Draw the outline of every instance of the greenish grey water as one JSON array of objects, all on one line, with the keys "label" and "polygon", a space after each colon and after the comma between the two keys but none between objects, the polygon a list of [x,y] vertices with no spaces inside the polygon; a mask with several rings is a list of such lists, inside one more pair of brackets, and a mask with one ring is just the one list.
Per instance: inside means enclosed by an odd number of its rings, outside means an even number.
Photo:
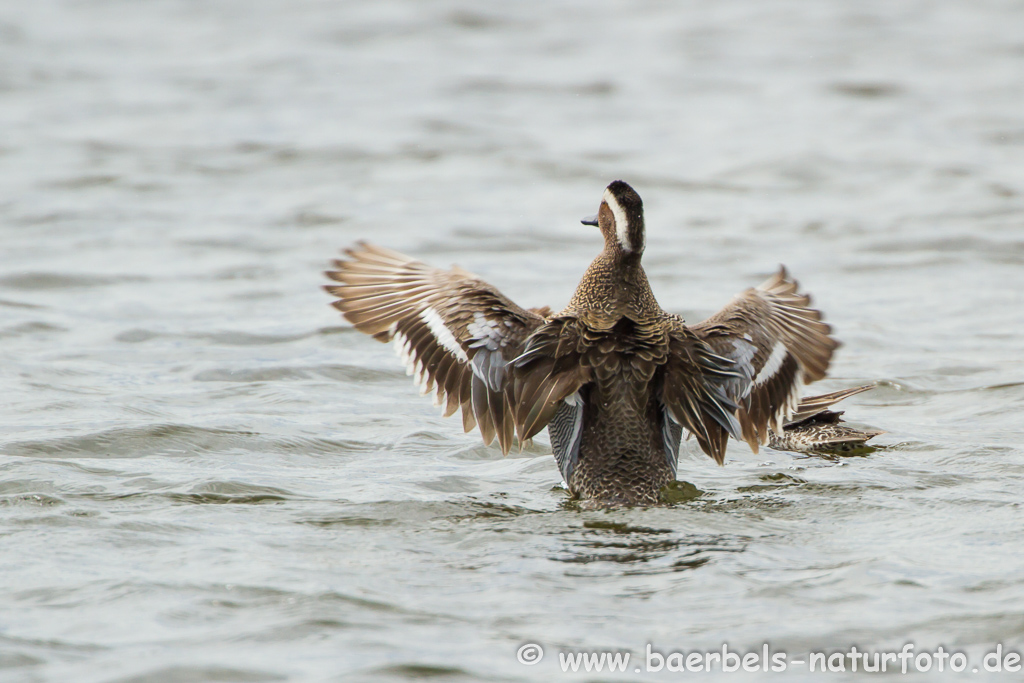
[{"label": "greenish grey water", "polygon": [[[220,681],[559,680],[559,650],[732,650],[807,651],[958,648],[977,666],[989,649],[1024,647],[1023,419],[1024,393],[1024,7],[1014,2],[524,2],[520,3],[48,0],[0,7],[0,681]],[[343,325],[318,286],[335,250],[364,237],[441,265],[459,262],[525,305],[563,305],[600,243],[577,219],[593,212],[606,183],[621,176],[645,197],[649,224],[647,268],[661,304],[697,320],[784,262],[814,296],[844,344],[822,391],[878,380],[879,389],[848,401],[848,418],[889,431],[866,457],[822,458],[731,446],[723,469],[687,446],[679,476],[700,492],[666,508],[583,512],[566,504],[546,441],[505,458],[419,397],[390,350]],[[566,676],[575,680],[674,680],[690,674],[633,672]],[[515,659],[523,643],[541,643],[546,657],[530,668]],[[778,678],[818,680],[803,667],[792,666]]]}]

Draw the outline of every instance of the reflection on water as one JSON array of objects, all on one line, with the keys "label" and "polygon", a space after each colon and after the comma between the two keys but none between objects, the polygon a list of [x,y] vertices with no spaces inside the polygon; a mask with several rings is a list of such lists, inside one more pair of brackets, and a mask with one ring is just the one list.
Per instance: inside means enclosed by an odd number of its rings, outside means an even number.
[{"label": "reflection on water", "polygon": [[[1013,3],[725,1],[706,3],[420,2],[207,3],[47,0],[0,5],[0,183],[0,534],[1,608],[16,616],[0,627],[0,679],[25,681],[542,680],[555,676],[558,648],[642,650],[652,640],[670,649],[807,649],[916,647],[1019,648],[1021,538],[1024,256],[1024,57],[1021,8]],[[785,262],[844,342],[822,392],[879,380],[877,389],[844,402],[847,420],[888,431],[862,453],[793,454],[732,444],[722,468],[686,444],[663,507],[596,509],[568,500],[544,437],[505,458],[419,397],[391,352],[344,325],[319,285],[337,249],[366,238],[444,267],[455,262],[492,282],[521,305],[562,307],[599,245],[597,233],[578,224],[613,178],[625,178],[644,196],[649,228],[645,265],[660,304],[697,321]],[[526,642],[543,643],[549,655],[533,669],[516,662],[516,649]]]}]

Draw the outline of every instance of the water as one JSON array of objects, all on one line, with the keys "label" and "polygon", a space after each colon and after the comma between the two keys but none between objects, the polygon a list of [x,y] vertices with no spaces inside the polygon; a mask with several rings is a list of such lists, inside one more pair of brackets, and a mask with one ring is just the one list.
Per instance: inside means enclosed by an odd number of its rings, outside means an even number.
[{"label": "water", "polygon": [[[966,652],[975,668],[989,649],[1024,647],[1023,447],[1024,198],[1024,7],[1014,2],[523,2],[517,3],[42,0],[0,6],[0,576],[0,678],[4,681],[555,681],[560,650],[719,650],[788,652],[945,647]],[[638,187],[649,212],[647,269],[662,305],[697,321],[784,262],[810,291],[844,343],[822,391],[878,380],[879,389],[846,402],[850,420],[888,430],[870,456],[829,459],[731,446],[723,469],[688,445],[679,468],[693,495],[670,508],[582,512],[567,505],[545,440],[504,459],[418,396],[390,350],[344,325],[319,287],[335,250],[364,237],[443,266],[458,261],[525,305],[563,306],[600,241],[578,218],[594,212],[604,185],[620,176]],[[687,673],[636,673],[577,676],[577,680],[676,680]],[[532,668],[515,660],[523,643],[540,643],[547,655]],[[812,680],[806,666],[792,665],[784,676]]]}]

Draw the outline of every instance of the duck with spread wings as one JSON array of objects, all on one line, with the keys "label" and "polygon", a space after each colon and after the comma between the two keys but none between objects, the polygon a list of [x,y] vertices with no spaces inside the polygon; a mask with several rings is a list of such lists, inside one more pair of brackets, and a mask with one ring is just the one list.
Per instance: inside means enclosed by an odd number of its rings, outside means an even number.
[{"label": "duck with spread wings", "polygon": [[606,188],[597,215],[582,222],[599,227],[605,248],[589,266],[567,307],[559,312],[521,308],[479,277],[459,268],[438,270],[394,251],[363,243],[352,249],[327,274],[335,283],[325,288],[338,299],[333,303],[357,329],[393,345],[424,393],[433,393],[447,416],[461,409],[465,430],[478,427],[486,444],[496,439],[503,453],[547,427],[561,474],[573,496],[614,504],[645,505],[659,502],[659,489],[674,479],[682,434],[692,434],[703,451],[721,465],[729,435],[748,443],[754,452],[798,410],[800,385],[823,378],[838,343],[784,268],[756,288],[748,289],[710,319],[691,326],[659,307],[640,262],[646,242],[641,197],[625,182],[615,181]]}]

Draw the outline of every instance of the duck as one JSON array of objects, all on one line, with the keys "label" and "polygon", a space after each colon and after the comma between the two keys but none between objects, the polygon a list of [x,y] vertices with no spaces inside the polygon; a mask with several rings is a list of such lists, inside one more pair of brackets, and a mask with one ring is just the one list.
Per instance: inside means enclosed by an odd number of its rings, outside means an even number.
[{"label": "duck", "polygon": [[692,435],[703,452],[722,466],[729,437],[745,442],[753,452],[784,430],[799,407],[800,386],[824,378],[839,341],[784,266],[761,284],[739,294],[719,312],[694,325],[661,308],[641,263],[647,241],[642,198],[628,183],[617,179],[605,188],[596,214],[580,221],[599,230],[605,245],[584,273],[567,306],[561,310],[520,307],[485,280],[461,268],[438,269],[396,251],[364,242],[347,249],[326,275],[332,282],[324,288],[336,299],[332,303],[357,330],[392,345],[423,394],[431,394],[447,416],[461,410],[464,430],[478,429],[486,445],[496,441],[503,454],[547,428],[557,465],[571,497],[603,505],[645,506],[662,503],[661,489],[676,478],[682,434]]},{"label": "duck", "polygon": [[834,452],[847,453],[867,448],[867,441],[886,432],[882,430],[856,428],[847,424],[840,418],[846,412],[829,410],[833,405],[851,396],[873,389],[875,385],[864,385],[802,399],[796,410],[785,423],[781,432],[770,431],[768,445],[771,449],[805,453]]}]

